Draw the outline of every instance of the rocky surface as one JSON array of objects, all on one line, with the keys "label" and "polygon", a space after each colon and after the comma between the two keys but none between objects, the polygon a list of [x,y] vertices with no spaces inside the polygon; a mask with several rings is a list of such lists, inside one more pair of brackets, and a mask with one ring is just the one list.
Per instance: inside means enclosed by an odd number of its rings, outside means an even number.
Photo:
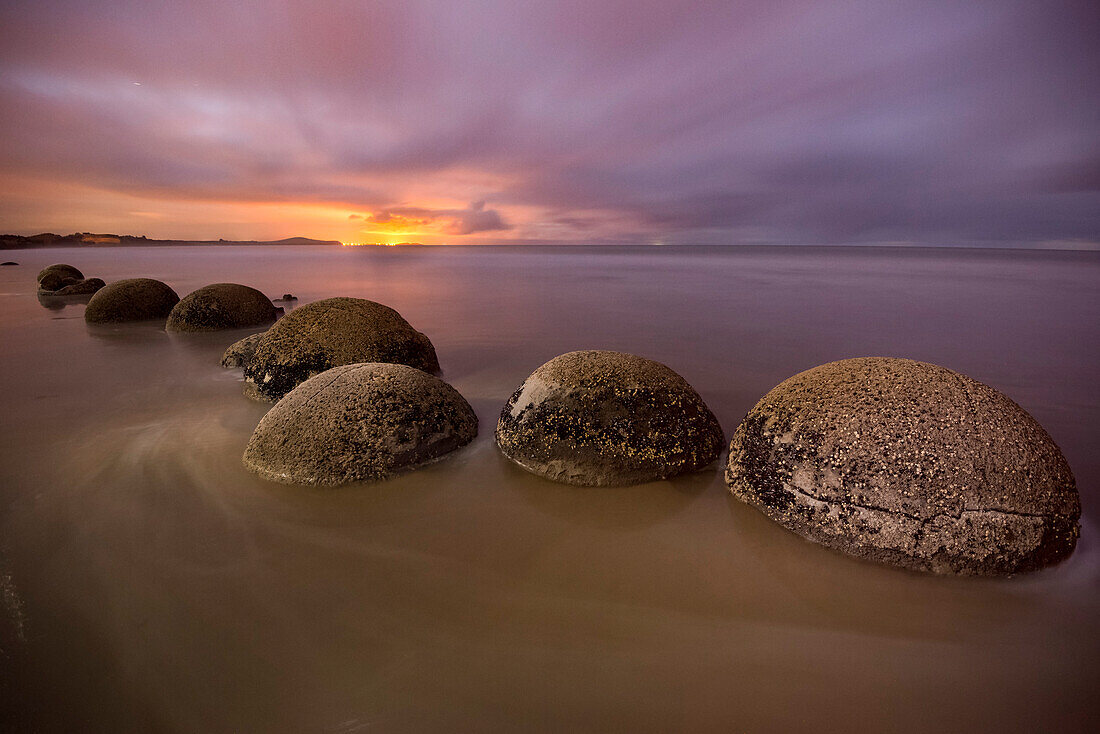
[{"label": "rocky surface", "polygon": [[477,419],[471,407],[453,387],[426,372],[403,365],[384,363],[343,365],[311,377],[285,396],[263,417],[248,444],[243,460],[246,467],[269,480],[297,484],[335,485],[353,481],[382,479],[438,458],[470,442],[477,435]]},{"label": "rocky surface", "polygon": [[606,351],[581,351],[564,354],[539,367],[513,394],[501,413],[496,432],[498,446],[509,459],[535,474],[565,483],[590,486],[617,486],[653,481],[704,468],[716,460],[725,443],[719,423],[697,393],[682,377],[663,364],[629,354]]},{"label": "rocky surface", "polygon": [[258,332],[258,333],[250,335],[234,343],[227,348],[223,354],[221,361],[222,366],[228,368],[241,367],[251,359],[264,332]]},{"label": "rocky surface", "polygon": [[52,295],[60,297],[69,296],[83,296],[93,294],[105,286],[105,282],[98,278],[88,278],[62,287],[53,292]]},{"label": "rocky surface", "polygon": [[381,362],[403,364],[432,373],[440,371],[434,347],[427,337],[414,329],[393,309],[368,300],[348,298],[330,298],[305,305],[292,311],[273,325],[260,339],[252,357],[244,366],[244,376],[252,388],[245,394],[276,400],[313,375],[340,365],[370,362]]},{"label": "rocky surface", "polygon": [[84,276],[81,271],[73,266],[65,264],[55,264],[45,268],[38,273],[37,280],[38,290],[52,293],[63,287],[77,283],[83,280]]},{"label": "rocky surface", "polygon": [[270,323],[276,319],[276,309],[270,299],[258,290],[247,286],[231,283],[217,283],[205,286],[187,295],[177,303],[168,316],[166,330],[177,332],[201,332],[254,327]]},{"label": "rocky surface", "polygon": [[789,529],[809,539],[856,556],[912,569],[939,573],[995,575],[1033,570],[1058,562],[1073,551],[1079,532],[1080,501],[1072,474],[1060,450],[1037,422],[1013,401],[992,388],[956,372],[931,364],[892,358],[859,358],[826,364],[791,377],[762,398],[738,427],[731,445],[726,480],[732,493]]},{"label": "rocky surface", "polygon": [[157,280],[146,278],[135,278],[114,282],[98,290],[89,301],[85,310],[85,320],[90,323],[116,323],[140,321],[165,320],[172,309],[179,301],[178,295],[166,284]]}]

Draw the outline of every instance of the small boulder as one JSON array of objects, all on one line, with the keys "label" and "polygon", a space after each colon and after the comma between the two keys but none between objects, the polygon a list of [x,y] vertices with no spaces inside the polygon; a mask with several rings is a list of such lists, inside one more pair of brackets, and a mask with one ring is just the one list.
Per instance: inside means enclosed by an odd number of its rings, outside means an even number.
[{"label": "small boulder", "polygon": [[63,287],[77,283],[84,279],[82,272],[73,266],[65,264],[55,264],[43,269],[37,276],[37,283],[40,290],[47,292],[53,292]]},{"label": "small boulder", "polygon": [[370,363],[339,366],[308,379],[285,396],[261,419],[243,455],[244,466],[269,480],[295,484],[334,485],[355,481],[380,480],[436,459],[470,442],[477,435],[477,418],[467,401],[449,384],[416,368],[390,363]]},{"label": "small boulder", "polygon": [[825,364],[789,378],[765,395],[739,425],[730,447],[726,481],[732,493],[798,535],[852,555],[907,568],[944,574],[1000,575],[1037,569],[1060,561],[1073,551],[1079,532],[1080,501],[1073,476],[1061,451],[1033,418],[1005,395],[964,375],[936,365],[895,358],[858,358]]},{"label": "small boulder", "polygon": [[7,261],[0,263],[0,266],[17,266],[19,263],[12,261]]},{"label": "small boulder", "polygon": [[158,320],[164,320],[179,301],[178,295],[166,284],[157,280],[146,278],[135,278],[114,282],[98,290],[92,297],[85,310],[85,320],[90,323],[115,323]]},{"label": "small boulder", "polygon": [[278,300],[287,301],[294,301],[298,300],[294,295],[287,293],[282,295],[282,297]]},{"label": "small boulder", "polygon": [[223,354],[221,361],[222,366],[228,368],[241,367],[251,359],[264,332],[259,332],[248,336],[234,343],[227,348]]},{"label": "small boulder", "polygon": [[501,413],[496,432],[497,443],[504,455],[528,471],[556,481],[583,486],[619,486],[659,480],[704,468],[716,460],[725,444],[721,426],[698,394],[679,374],[663,364],[634,355],[609,351],[579,351],[560,355],[535,370],[510,398]]},{"label": "small boulder", "polygon": [[53,296],[69,296],[90,295],[95,293],[105,286],[105,282],[98,278],[88,278],[65,286],[53,292]]},{"label": "small boulder", "polygon": [[166,330],[177,332],[201,332],[254,327],[270,323],[276,319],[276,308],[262,292],[250,287],[232,283],[218,283],[203,287],[187,295],[175,305],[167,319]]},{"label": "small boulder", "polygon": [[260,339],[252,357],[244,366],[244,378],[254,389],[245,393],[251,396],[260,395],[269,400],[277,400],[311,376],[340,365],[368,362],[381,362],[403,364],[432,373],[440,371],[434,347],[427,337],[414,329],[393,309],[368,300],[341,297],[317,301],[295,309],[275,323]]}]

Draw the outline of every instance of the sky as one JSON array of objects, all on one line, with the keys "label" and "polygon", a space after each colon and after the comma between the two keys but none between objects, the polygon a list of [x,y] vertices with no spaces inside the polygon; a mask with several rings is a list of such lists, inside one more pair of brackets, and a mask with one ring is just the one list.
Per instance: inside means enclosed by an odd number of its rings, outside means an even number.
[{"label": "sky", "polygon": [[281,1],[36,0],[0,3],[0,232],[20,233],[92,231],[187,239],[274,239],[295,236],[365,242],[731,244],[762,243],[1086,244],[1100,242],[1100,2],[1084,1],[698,0]]}]

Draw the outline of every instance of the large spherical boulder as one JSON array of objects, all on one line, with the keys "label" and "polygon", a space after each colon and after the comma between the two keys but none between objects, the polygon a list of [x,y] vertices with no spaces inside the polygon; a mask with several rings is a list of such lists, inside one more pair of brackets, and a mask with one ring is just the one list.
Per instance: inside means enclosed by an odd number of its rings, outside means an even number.
[{"label": "large spherical boulder", "polygon": [[203,287],[189,294],[179,301],[168,316],[166,327],[167,331],[184,332],[201,332],[254,327],[270,323],[276,319],[276,308],[268,297],[254,288],[234,283],[218,283]]},{"label": "large spherical boulder", "polygon": [[434,460],[470,442],[477,435],[477,419],[470,405],[453,387],[426,372],[399,364],[371,363],[339,366],[308,379],[285,396],[261,419],[242,458],[247,468],[268,479],[287,483],[333,485],[354,481],[381,479]]},{"label": "large spherical boulder", "polygon": [[252,357],[244,366],[244,377],[252,388],[245,393],[275,401],[311,376],[340,365],[370,362],[381,362],[403,364],[429,372],[439,372],[439,366],[434,348],[427,337],[414,329],[393,309],[368,300],[340,297],[318,301],[294,310],[274,324],[260,339]]},{"label": "large spherical boulder", "polygon": [[993,575],[1027,571],[1055,563],[1071,553],[1078,537],[1079,497],[1067,462],[1051,438],[1029,414],[1003,394],[962,374],[931,364],[896,358],[858,358],[826,364],[791,377],[764,396],[740,424],[731,443],[726,479],[732,493],[789,529],[809,539],[850,554],[911,569],[940,573]]},{"label": "large spherical boulder", "polygon": [[630,354],[607,351],[579,351],[560,355],[535,370],[510,398],[501,413],[496,432],[497,443],[503,454],[526,470],[556,481],[583,486],[619,486],[658,480],[704,468],[716,460],[725,443],[719,423],[697,393],[679,374],[660,363]]},{"label": "large spherical boulder", "polygon": [[157,320],[164,320],[179,301],[178,295],[166,284],[157,280],[146,278],[135,278],[114,282],[98,290],[89,301],[85,310],[85,320],[90,323],[115,323]]},{"label": "large spherical boulder", "polygon": [[223,354],[221,361],[222,366],[228,368],[241,367],[251,359],[264,332],[258,332],[235,342],[227,348]]}]

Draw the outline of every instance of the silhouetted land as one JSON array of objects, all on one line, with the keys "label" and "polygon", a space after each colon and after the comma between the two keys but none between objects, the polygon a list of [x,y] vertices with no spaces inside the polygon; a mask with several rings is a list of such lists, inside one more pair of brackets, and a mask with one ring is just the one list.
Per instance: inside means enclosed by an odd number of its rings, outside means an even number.
[{"label": "silhouetted land", "polygon": [[26,236],[8,234],[0,235],[0,249],[21,249],[55,247],[69,247],[84,246],[88,247],[109,246],[174,246],[277,245],[320,245],[337,246],[342,244],[338,241],[327,241],[301,237],[296,237],[273,241],[232,241],[223,239],[208,241],[151,239],[144,236],[105,234],[83,232],[64,235],[49,233]]}]

